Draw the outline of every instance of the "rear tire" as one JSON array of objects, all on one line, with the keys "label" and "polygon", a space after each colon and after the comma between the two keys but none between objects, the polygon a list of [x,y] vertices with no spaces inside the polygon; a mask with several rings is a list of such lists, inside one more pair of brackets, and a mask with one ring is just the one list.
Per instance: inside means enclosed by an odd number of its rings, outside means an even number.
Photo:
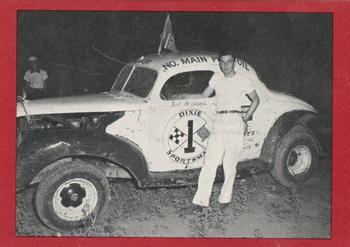
[{"label": "rear tire", "polygon": [[319,178],[321,174],[320,156],[320,152],[317,141],[314,138],[303,126],[295,126],[284,136],[278,149],[277,150],[275,155],[274,166],[271,172],[272,177],[281,184],[287,187],[295,187],[302,186],[316,178]]},{"label": "rear tire", "polygon": [[54,230],[60,232],[68,232],[76,228],[91,225],[105,212],[108,206],[110,198],[110,190],[107,179],[103,172],[97,168],[82,161],[72,161],[60,165],[52,172],[44,177],[40,182],[35,194],[35,204],[38,216],[45,225]]}]

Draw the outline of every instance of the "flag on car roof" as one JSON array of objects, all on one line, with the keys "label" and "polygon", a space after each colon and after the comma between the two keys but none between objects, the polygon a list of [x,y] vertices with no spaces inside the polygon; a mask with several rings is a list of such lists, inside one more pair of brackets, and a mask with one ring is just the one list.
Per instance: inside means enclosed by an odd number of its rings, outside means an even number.
[{"label": "flag on car roof", "polygon": [[160,42],[158,50],[158,54],[159,54],[164,50],[169,50],[175,52],[177,52],[174,35],[173,33],[172,26],[169,13],[167,15],[163,30],[160,36]]}]

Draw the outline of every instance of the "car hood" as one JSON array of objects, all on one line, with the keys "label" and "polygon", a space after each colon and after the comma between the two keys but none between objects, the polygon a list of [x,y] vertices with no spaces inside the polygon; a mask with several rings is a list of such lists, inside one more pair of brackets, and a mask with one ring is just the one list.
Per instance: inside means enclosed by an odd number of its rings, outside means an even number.
[{"label": "car hood", "polygon": [[31,100],[27,100],[17,103],[17,117],[27,115],[51,114],[89,112],[100,112],[123,111],[128,111],[139,110],[142,104],[146,104],[147,100],[125,92],[105,92],[103,93],[75,96],[70,96],[62,97]]}]

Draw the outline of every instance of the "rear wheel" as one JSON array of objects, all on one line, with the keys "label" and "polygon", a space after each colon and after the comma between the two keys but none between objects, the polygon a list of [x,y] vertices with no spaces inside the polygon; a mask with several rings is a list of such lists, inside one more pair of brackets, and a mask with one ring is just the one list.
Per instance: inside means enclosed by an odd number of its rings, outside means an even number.
[{"label": "rear wheel", "polygon": [[271,172],[273,178],[283,185],[289,187],[301,186],[315,178],[319,177],[321,173],[320,156],[320,151],[317,142],[311,134],[306,129],[301,126],[295,126],[284,136],[279,147],[276,152],[275,157],[274,166]]},{"label": "rear wheel", "polygon": [[73,161],[62,164],[51,173],[44,177],[40,182],[36,192],[35,200],[35,204],[37,211],[39,217],[45,225],[54,230],[61,232],[68,232],[75,228],[86,226],[93,224],[107,209],[110,198],[110,191],[107,179],[102,171],[95,167],[81,161]]}]

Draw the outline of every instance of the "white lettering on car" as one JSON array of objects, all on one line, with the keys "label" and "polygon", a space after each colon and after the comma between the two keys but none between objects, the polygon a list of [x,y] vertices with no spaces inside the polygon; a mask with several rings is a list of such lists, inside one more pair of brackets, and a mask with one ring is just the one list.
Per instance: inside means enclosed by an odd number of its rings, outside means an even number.
[{"label": "white lettering on car", "polygon": [[[178,63],[175,61],[171,60],[162,65],[163,69],[163,73],[164,72],[170,69],[179,66],[181,63],[181,65],[185,65],[197,63],[208,63],[208,58],[204,56],[195,56],[197,57],[190,56],[192,57],[188,57],[180,58],[180,63]],[[215,57],[211,56],[212,59],[215,63]]]},{"label": "white lettering on car", "polygon": [[174,61],[168,61],[167,63],[162,65],[164,69],[163,71],[165,71],[174,67],[178,66],[178,64]]},{"label": "white lettering on car", "polygon": [[247,62],[246,62],[241,59],[237,58],[236,61],[238,65],[239,65],[248,71],[249,71]]}]

